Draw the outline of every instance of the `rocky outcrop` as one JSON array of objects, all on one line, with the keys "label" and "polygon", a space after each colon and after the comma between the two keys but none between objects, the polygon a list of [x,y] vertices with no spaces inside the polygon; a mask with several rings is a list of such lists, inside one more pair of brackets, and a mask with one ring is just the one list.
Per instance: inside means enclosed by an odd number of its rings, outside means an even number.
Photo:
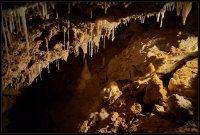
[{"label": "rocky outcrop", "polygon": [[168,101],[168,105],[167,112],[171,113],[178,118],[186,118],[190,117],[194,115],[194,109],[192,103],[188,100],[186,99],[182,96],[176,95],[178,94],[174,94],[169,97],[167,103]]},{"label": "rocky outcrop", "polygon": [[158,104],[160,100],[161,101],[164,100],[168,97],[166,97],[167,93],[166,89],[163,87],[163,83],[162,82],[158,77],[156,74],[154,74],[151,80],[150,79],[148,86],[147,84],[146,90],[143,101],[144,101],[145,104],[150,105]]},{"label": "rocky outcrop", "polygon": [[198,96],[198,58],[196,58],[194,59],[189,61],[183,66],[174,73],[172,78],[170,79],[169,83],[168,88],[171,94],[177,94],[188,97],[189,98],[197,98]]},{"label": "rocky outcrop", "polygon": [[133,79],[138,76],[142,76],[142,74],[147,74],[147,68],[151,62],[154,67],[156,72],[159,76],[165,74],[171,73],[175,69],[184,63],[186,58],[192,55],[197,52],[198,48],[197,43],[197,37],[185,32],[181,31],[177,29],[175,30],[169,30],[165,31],[151,30],[141,34],[137,34],[132,37],[127,48],[120,54],[115,57],[115,59],[112,59],[108,65],[108,71],[107,71],[110,81],[114,80]]},{"label": "rocky outcrop", "polygon": [[[193,87],[194,83],[192,79],[198,75],[197,68],[197,59],[193,59],[197,56],[197,37],[185,32],[178,30],[168,30],[164,32],[154,30],[150,30],[145,33],[138,33],[132,37],[127,48],[113,58],[109,63],[107,72],[109,82],[115,81],[116,84],[121,92],[120,96],[118,96],[111,106],[110,104],[104,102],[102,103],[104,108],[106,107],[110,115],[104,122],[100,121],[89,127],[88,132],[112,133],[125,132],[150,132],[157,133],[164,132],[168,133],[175,132],[196,132],[197,128],[196,124],[191,125],[187,125],[188,120],[192,118],[195,113],[194,105],[191,103],[190,98],[194,99],[194,97],[187,95],[189,97],[183,97],[183,94],[177,95],[173,94],[175,88],[179,88],[171,80],[176,77],[178,82],[182,80],[186,79],[186,83],[181,85],[197,90],[197,87]],[[120,81],[116,80],[126,80],[124,84]],[[175,76],[180,72],[179,78]],[[184,88],[180,89],[183,93]],[[172,89],[168,86],[173,86],[173,89]]]}]

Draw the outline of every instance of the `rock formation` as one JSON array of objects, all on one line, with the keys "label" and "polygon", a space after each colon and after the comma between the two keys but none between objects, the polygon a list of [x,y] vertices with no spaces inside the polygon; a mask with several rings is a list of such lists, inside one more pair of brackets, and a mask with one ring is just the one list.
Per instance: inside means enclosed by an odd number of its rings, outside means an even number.
[{"label": "rock formation", "polygon": [[[155,132],[159,133],[168,132],[199,132],[196,121],[198,112],[197,106],[198,92],[198,40],[196,27],[198,23],[195,17],[197,9],[193,9],[197,4],[194,2],[152,2],[148,3],[142,2],[46,2],[25,2],[23,3],[12,3],[10,4],[2,3],[2,47],[1,45],[2,53],[1,59],[2,63],[2,94],[3,130],[9,132],[14,132],[9,127],[10,118],[9,113],[15,103],[25,88],[32,86],[34,82],[43,81],[42,71],[46,68],[49,75],[56,70],[51,71],[50,65],[55,63],[57,70],[61,71],[64,77],[66,70],[61,68],[60,60],[69,61],[70,56],[74,55],[78,59],[81,55],[84,67],[81,70],[78,79],[71,83],[70,92],[66,95],[59,91],[60,87],[56,92],[49,91],[53,96],[62,95],[61,99],[58,98],[48,113],[53,121],[55,130],[61,132],[71,128],[76,129],[76,131],[85,133],[90,132],[107,133],[132,132],[130,133],[143,132]],[[73,122],[77,114],[81,119],[73,123],[62,124],[70,119]],[[75,98],[70,101],[65,101],[65,95]],[[111,43],[115,44],[115,49],[110,50]],[[79,113],[70,117],[73,112],[71,109]],[[58,106],[62,100],[63,106]],[[70,111],[66,110],[68,104]],[[61,81],[58,85],[62,88]],[[55,83],[60,81],[55,79]],[[79,72],[74,69],[74,72]],[[78,104],[78,107],[73,106]],[[66,117],[61,117],[66,114]]]}]

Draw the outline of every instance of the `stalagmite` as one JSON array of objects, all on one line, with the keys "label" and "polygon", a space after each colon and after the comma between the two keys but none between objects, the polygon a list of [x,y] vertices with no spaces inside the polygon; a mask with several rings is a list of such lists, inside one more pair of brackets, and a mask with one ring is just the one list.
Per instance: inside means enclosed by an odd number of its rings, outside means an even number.
[{"label": "stalagmite", "polygon": [[190,12],[192,8],[192,2],[185,2],[184,6],[183,4],[182,17],[182,23],[184,26],[188,15]]}]

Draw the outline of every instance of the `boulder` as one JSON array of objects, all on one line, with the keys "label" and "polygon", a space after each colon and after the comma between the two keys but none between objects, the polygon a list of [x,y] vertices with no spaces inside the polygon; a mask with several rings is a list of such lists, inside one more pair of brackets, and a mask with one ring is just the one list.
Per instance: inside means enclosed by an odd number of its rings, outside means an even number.
[{"label": "boulder", "polygon": [[194,112],[192,103],[188,100],[184,98],[184,97],[177,94],[174,94],[169,97],[167,102],[168,104],[167,112],[168,112],[172,114],[178,118],[188,118],[194,115]]},{"label": "boulder", "polygon": [[122,93],[119,88],[117,83],[113,81],[111,82],[104,88],[103,89],[101,92],[101,95],[104,100],[108,101],[109,104],[113,104],[122,94]]}]

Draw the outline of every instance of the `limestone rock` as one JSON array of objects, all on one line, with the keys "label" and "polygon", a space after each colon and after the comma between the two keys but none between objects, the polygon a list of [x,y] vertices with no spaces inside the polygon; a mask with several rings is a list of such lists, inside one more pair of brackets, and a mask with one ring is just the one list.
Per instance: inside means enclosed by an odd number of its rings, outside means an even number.
[{"label": "limestone rock", "polygon": [[142,111],[142,106],[138,103],[133,103],[133,104],[130,109],[133,114],[140,114]]},{"label": "limestone rock", "polygon": [[196,58],[192,60],[187,62],[184,66],[179,69],[174,73],[173,78],[170,79],[169,83],[168,88],[171,94],[178,94],[184,96],[190,97],[192,98],[196,98],[198,95],[198,62],[198,58]]},{"label": "limestone rock", "polygon": [[[171,72],[186,61],[183,61],[195,53],[198,49],[198,44],[197,38],[189,33],[183,32],[178,30],[171,29],[163,32],[156,30],[150,30],[144,33],[134,34],[130,40],[128,47],[124,50],[108,63],[108,70],[107,72],[109,81],[118,80],[129,79],[133,79],[138,76],[141,76],[142,73],[151,72],[155,72],[161,74],[166,74]],[[178,35],[177,33],[182,33]]]},{"label": "limestone rock", "polygon": [[159,103],[159,101],[166,98],[167,91],[164,89],[162,80],[159,79],[157,75],[158,74],[154,74],[152,78],[149,82],[148,86],[147,86],[145,94],[143,100],[145,104],[149,105],[153,105],[157,103]]},{"label": "limestone rock", "polygon": [[174,94],[170,96],[168,100],[168,105],[167,112],[170,112],[171,113],[178,118],[186,118],[192,116],[194,114],[193,110],[193,106],[191,102],[183,97],[184,96],[180,96],[176,94]]},{"label": "limestone rock", "polygon": [[104,88],[103,89],[101,92],[101,94],[104,100],[107,100],[109,104],[113,104],[122,94],[122,93],[119,88],[117,83],[113,81],[111,82]]},{"label": "limestone rock", "polygon": [[154,106],[153,112],[159,114],[160,115],[164,115],[165,113],[164,107],[156,104]]},{"label": "limestone rock", "polygon": [[101,120],[104,120],[109,117],[109,113],[107,112],[105,108],[102,108],[99,113],[99,116]]}]

